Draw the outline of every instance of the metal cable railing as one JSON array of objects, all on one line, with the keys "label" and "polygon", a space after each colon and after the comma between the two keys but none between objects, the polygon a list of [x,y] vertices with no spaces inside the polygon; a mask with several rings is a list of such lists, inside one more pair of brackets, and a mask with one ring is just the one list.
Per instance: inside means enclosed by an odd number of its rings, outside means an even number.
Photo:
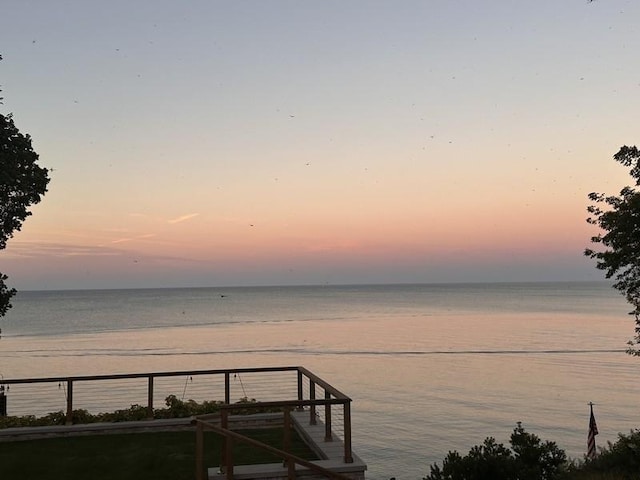
[{"label": "metal cable railing", "polygon": [[72,424],[75,418],[82,424],[81,411],[97,413],[128,409],[134,404],[145,418],[154,418],[155,409],[164,406],[165,399],[171,395],[179,400],[210,401],[218,402],[222,410],[241,400],[248,400],[242,407],[254,411],[261,409],[305,408],[309,411],[309,424],[323,423],[325,427],[325,441],[332,441],[336,435],[343,438],[346,464],[352,461],[350,399],[331,385],[303,367],[265,367],[257,368],[218,370],[204,370],[44,378],[0,379],[0,386],[4,386],[6,413],[12,416],[34,415],[39,416],[54,412],[68,424]]}]

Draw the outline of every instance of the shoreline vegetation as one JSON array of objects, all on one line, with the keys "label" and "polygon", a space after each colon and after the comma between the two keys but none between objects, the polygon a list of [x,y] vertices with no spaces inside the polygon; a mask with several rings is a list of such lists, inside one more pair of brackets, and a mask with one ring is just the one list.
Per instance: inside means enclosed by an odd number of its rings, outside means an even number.
[{"label": "shoreline vegetation", "polygon": [[599,449],[598,454],[591,458],[586,456],[580,460],[567,458],[565,451],[552,441],[542,441],[536,435],[526,432],[519,421],[510,438],[510,448],[498,442],[492,437],[487,437],[482,444],[472,447],[466,456],[462,456],[456,451],[450,451],[440,466],[436,463],[430,465],[430,473],[421,480],[482,480],[487,479],[500,480],[640,480],[640,430],[631,430],[629,434],[619,433],[617,441]]}]

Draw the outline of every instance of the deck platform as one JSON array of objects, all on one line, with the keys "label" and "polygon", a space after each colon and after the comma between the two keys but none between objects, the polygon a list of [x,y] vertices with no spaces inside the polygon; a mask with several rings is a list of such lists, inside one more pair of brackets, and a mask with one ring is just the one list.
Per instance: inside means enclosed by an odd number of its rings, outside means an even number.
[{"label": "deck platform", "polygon": [[[311,462],[334,472],[343,474],[354,480],[364,480],[367,466],[356,454],[352,452],[353,463],[344,463],[344,443],[336,434],[332,433],[332,441],[325,441],[325,425],[320,420],[314,425],[309,424],[309,411],[296,411],[291,413],[295,427],[310,447],[322,459]],[[288,475],[287,468],[281,463],[271,463],[267,464],[247,465],[234,465],[234,480],[280,480],[287,479]],[[308,480],[324,479],[325,477],[311,471],[305,467],[296,464],[296,477]],[[220,471],[220,467],[208,468],[208,480],[225,480],[226,476]]]}]

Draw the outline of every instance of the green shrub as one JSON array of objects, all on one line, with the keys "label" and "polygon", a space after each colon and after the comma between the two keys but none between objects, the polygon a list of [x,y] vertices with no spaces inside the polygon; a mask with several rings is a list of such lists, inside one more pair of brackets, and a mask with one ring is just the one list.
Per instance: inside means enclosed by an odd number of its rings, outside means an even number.
[{"label": "green shrub", "polygon": [[497,443],[494,438],[487,437],[482,445],[472,447],[468,454],[463,457],[456,451],[450,451],[440,467],[436,464],[430,465],[430,474],[422,480],[558,480],[567,478],[568,464],[565,452],[557,446],[555,442],[541,441],[536,435],[527,433],[519,421],[510,438],[511,449]]},{"label": "green shrub", "polygon": [[591,459],[584,458],[581,462],[577,463],[572,470],[572,478],[576,479],[621,480],[635,480],[640,479],[640,430],[633,430],[628,434],[619,434],[618,439],[615,443],[608,442],[607,446],[601,449],[599,453],[595,458]]},{"label": "green shrub", "polygon": [[[198,415],[216,413],[224,402],[217,401],[206,401],[199,403],[193,400],[182,401],[174,395],[169,395],[165,400],[166,408],[155,409],[152,417],[156,419],[177,418],[183,418]],[[129,407],[131,408],[93,414],[84,409],[72,410],[72,423],[77,424],[104,422],[119,422],[143,420],[148,418],[148,411],[146,406],[135,404]],[[0,417],[0,428],[62,425],[66,424],[66,414],[62,411],[55,411],[41,417],[36,417],[32,415]],[[256,413],[255,409],[245,413]],[[240,403],[247,401],[241,398]]]},{"label": "green shrub", "polygon": [[147,407],[134,404],[128,409],[117,410],[113,412],[101,413],[96,416],[94,421],[101,422],[117,422],[143,420],[148,418],[148,414]]},{"label": "green shrub", "polygon": [[158,418],[182,418],[197,415],[215,413],[219,411],[219,406],[224,402],[214,401],[205,401],[201,404],[191,399],[186,401],[180,400],[174,395],[169,395],[165,401],[168,408],[166,412],[161,411],[157,411],[153,414]]}]

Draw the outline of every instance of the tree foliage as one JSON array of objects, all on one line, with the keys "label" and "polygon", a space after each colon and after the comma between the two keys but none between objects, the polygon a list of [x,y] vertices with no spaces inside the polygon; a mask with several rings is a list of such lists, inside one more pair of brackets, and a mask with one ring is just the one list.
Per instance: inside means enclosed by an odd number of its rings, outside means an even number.
[{"label": "tree foliage", "polygon": [[640,430],[633,430],[628,434],[619,433],[616,443],[607,442],[607,446],[601,449],[598,455],[592,459],[585,459],[584,463],[577,465],[573,468],[574,473],[570,478],[578,480],[582,478],[593,478],[631,480],[635,480],[640,478]]},{"label": "tree foliage", "polygon": [[[603,232],[591,238],[591,242],[600,248],[585,248],[585,255],[596,260],[596,267],[605,271],[605,277],[615,279],[613,287],[620,291],[633,308],[630,314],[634,315],[636,324],[634,338],[629,341],[628,353],[639,356],[640,352],[637,347],[640,343],[640,192],[629,186],[625,186],[618,195],[607,196],[601,193],[591,192],[588,197],[593,202],[587,209],[589,215],[587,222],[599,227]],[[640,185],[640,151],[634,146],[623,146],[614,156],[615,160],[626,167],[630,167],[630,175],[634,179],[636,187]]]},{"label": "tree foliage", "polygon": [[486,438],[482,445],[472,447],[467,455],[461,456],[457,451],[449,452],[441,467],[436,464],[430,465],[431,473],[422,480],[610,480],[640,480],[640,430],[633,430],[628,434],[619,434],[616,443],[607,442],[607,446],[599,449],[598,455],[594,459],[585,456],[583,460],[568,460],[564,451],[554,442],[541,440],[535,435],[526,432],[519,422],[510,437],[510,448],[496,442],[494,438]]},{"label": "tree foliage", "polygon": [[536,435],[526,432],[519,422],[510,437],[511,450],[491,437],[486,438],[482,445],[472,447],[468,454],[463,457],[456,451],[450,451],[440,467],[436,464],[430,465],[430,474],[422,480],[483,480],[487,479],[500,480],[557,480],[565,478],[568,470],[567,458],[565,452],[557,446],[555,442],[547,441],[543,442]]},{"label": "tree foliage", "polygon": [[[22,134],[16,127],[13,121],[12,115],[0,115],[0,250],[5,248],[8,239],[12,237],[15,232],[20,230],[25,219],[31,214],[29,207],[39,202],[46,191],[49,180],[47,169],[39,166],[37,162],[39,158],[37,153],[32,149],[31,136]],[[5,315],[7,311],[11,306],[10,300],[16,291],[5,284],[6,276],[0,272],[0,317]]]}]

